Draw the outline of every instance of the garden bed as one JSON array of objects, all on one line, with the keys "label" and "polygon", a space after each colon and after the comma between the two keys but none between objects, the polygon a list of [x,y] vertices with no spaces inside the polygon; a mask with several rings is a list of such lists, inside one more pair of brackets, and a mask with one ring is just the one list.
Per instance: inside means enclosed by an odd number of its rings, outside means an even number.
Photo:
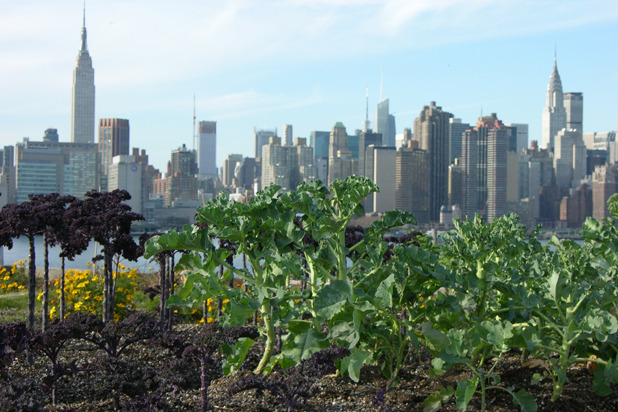
[{"label": "garden bed", "polygon": [[[429,376],[430,354],[413,354],[402,371],[400,383],[380,396],[387,381],[376,366],[363,366],[359,383],[353,382],[347,377],[326,376],[320,379],[315,386],[317,393],[296,410],[315,411],[414,411],[423,410],[423,400],[444,386],[457,386],[457,382],[471,377],[469,373],[457,368],[452,369],[444,375],[436,377]],[[186,363],[181,365],[170,351],[154,341],[146,341],[132,345],[122,357],[133,378],[132,396],[120,395],[123,410],[166,410],[189,411],[200,409],[200,382],[199,365]],[[567,383],[558,401],[551,402],[552,386],[548,379],[531,385],[532,375],[543,371],[542,363],[532,362],[522,363],[517,352],[513,351],[504,355],[497,367],[503,386],[513,386],[516,390],[524,389],[534,397],[540,411],[618,411],[618,394],[615,390],[610,396],[600,397],[592,391],[592,375],[586,366],[578,364],[569,369]],[[33,385],[31,393],[24,394],[23,403],[17,410],[27,410],[29,404],[33,410],[66,411],[91,411],[114,410],[110,389],[114,384],[102,372],[93,370],[62,378],[58,383],[58,405],[51,407],[49,393],[38,385]],[[212,378],[209,388],[210,411],[286,411],[269,392],[259,393],[253,390],[230,396],[227,389],[242,376],[246,375],[258,363],[262,342],[258,341],[250,352],[241,371],[222,377],[219,361],[209,367],[209,374]],[[8,370],[13,381],[24,379],[40,383],[49,367],[43,358],[37,357],[32,365],[28,363],[26,354],[22,353]],[[75,361],[82,366],[103,354],[93,346],[77,341],[67,347],[62,356],[67,361]],[[502,391],[488,391],[487,404],[489,411],[505,411],[518,410],[509,395]],[[192,334],[198,326],[179,325],[179,334]],[[458,410],[453,398],[440,409],[450,411]],[[468,410],[479,410],[480,401],[477,395],[470,403]],[[143,397],[149,394],[150,401],[145,401]]]}]

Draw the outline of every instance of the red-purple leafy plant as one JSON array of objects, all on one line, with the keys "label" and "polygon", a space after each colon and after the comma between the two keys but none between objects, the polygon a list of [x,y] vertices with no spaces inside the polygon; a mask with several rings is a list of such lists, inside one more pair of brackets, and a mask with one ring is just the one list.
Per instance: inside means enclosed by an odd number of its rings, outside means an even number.
[{"label": "red-purple leafy plant", "polygon": [[142,215],[132,212],[130,206],[123,202],[131,198],[127,191],[118,189],[111,192],[105,192],[91,191],[85,194],[86,198],[80,202],[72,204],[67,210],[67,215],[72,221],[70,229],[76,236],[84,236],[97,242],[102,248],[104,267],[104,279],[103,314],[102,319],[105,323],[114,319],[115,280],[113,273],[113,259],[117,256],[117,264],[120,256],[129,260],[137,260],[139,249],[130,233],[133,222],[145,219]]}]

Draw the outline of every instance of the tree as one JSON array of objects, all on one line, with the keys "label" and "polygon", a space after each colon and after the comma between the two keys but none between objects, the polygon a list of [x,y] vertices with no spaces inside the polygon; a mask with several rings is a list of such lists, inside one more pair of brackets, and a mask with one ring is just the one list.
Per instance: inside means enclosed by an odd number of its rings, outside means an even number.
[{"label": "tree", "polygon": [[40,233],[41,225],[40,220],[31,202],[25,202],[18,204],[9,204],[4,206],[0,212],[1,231],[0,240],[4,246],[12,248],[12,239],[22,236],[27,236],[29,243],[29,275],[28,298],[28,328],[33,329],[35,320],[36,277],[35,254],[35,236]]},{"label": "tree", "polygon": [[[77,199],[72,196],[62,196],[56,192],[49,194],[30,194],[29,197],[33,212],[36,215],[39,222],[39,234],[43,234],[44,246],[43,296],[41,315],[42,313],[42,330],[47,331],[49,322],[49,263],[48,254],[49,246],[53,246],[61,241],[67,233],[64,220],[65,211],[68,205]],[[64,294],[64,270],[61,285],[61,299]],[[65,315],[62,310],[61,316]]]},{"label": "tree", "polygon": [[113,274],[113,261],[115,256],[125,258],[129,260],[138,260],[138,246],[131,235],[131,226],[133,222],[145,219],[142,215],[132,212],[130,206],[123,202],[131,198],[130,194],[125,190],[118,189],[111,192],[105,192],[91,191],[85,194],[86,198],[80,202],[73,203],[67,210],[67,217],[71,222],[70,229],[74,236],[80,236],[95,240],[102,248],[102,256],[104,263],[104,280],[103,313],[102,320],[106,322],[114,319],[115,280]]}]

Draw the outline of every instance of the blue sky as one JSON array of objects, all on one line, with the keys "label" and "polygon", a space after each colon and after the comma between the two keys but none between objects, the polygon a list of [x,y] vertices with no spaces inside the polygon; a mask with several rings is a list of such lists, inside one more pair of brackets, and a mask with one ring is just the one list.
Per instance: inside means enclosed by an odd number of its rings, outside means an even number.
[{"label": "blue sky", "polygon": [[[540,140],[542,111],[555,49],[564,90],[584,93],[584,132],[616,130],[618,114],[618,1],[529,0],[240,0],[220,1],[188,0],[91,0],[86,3],[88,45],[95,69],[96,118],[117,117],[130,119],[131,146],[146,149],[154,165],[164,171],[171,151],[184,143],[192,147],[194,93],[198,120],[216,120],[218,129],[217,160],[219,167],[228,152],[253,156],[253,127],[282,129],[286,122],[294,126],[294,137],[307,137],[312,130],[330,130],[337,120],[343,122],[350,134],[363,125],[367,87],[369,91],[369,116],[372,123],[383,79],[382,97],[389,97],[391,111],[396,117],[398,134],[412,125],[423,106],[433,101],[469,124],[480,115],[495,112],[504,123],[529,123],[530,138]],[[83,2],[78,0],[0,0],[0,145],[12,145],[26,137],[38,141],[48,127],[58,128],[61,141],[69,141],[72,73],[80,43]]]}]

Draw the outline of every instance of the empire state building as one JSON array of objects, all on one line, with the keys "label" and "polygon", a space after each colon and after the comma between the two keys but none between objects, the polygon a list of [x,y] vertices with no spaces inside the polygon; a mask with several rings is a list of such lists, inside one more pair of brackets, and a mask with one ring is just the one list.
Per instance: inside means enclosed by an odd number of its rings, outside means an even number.
[{"label": "empire state building", "polygon": [[76,60],[76,66],[73,73],[72,102],[71,113],[71,142],[78,143],[94,143],[95,125],[95,97],[94,70],[92,66],[92,60],[89,54],[87,46],[87,35],[85,23],[85,10],[81,38],[81,47]]}]

